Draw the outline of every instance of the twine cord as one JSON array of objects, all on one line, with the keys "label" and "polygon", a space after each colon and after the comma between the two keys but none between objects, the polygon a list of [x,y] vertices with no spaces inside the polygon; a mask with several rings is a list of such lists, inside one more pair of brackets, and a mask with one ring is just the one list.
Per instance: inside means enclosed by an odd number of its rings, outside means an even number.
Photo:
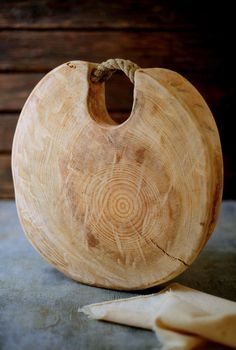
[{"label": "twine cord", "polygon": [[103,82],[109,79],[116,70],[122,70],[130,80],[133,84],[134,83],[134,79],[135,71],[140,68],[138,65],[129,60],[128,60],[117,58],[113,59],[108,59],[107,61],[103,62],[96,67],[92,72],[91,75],[91,79],[93,83]]}]

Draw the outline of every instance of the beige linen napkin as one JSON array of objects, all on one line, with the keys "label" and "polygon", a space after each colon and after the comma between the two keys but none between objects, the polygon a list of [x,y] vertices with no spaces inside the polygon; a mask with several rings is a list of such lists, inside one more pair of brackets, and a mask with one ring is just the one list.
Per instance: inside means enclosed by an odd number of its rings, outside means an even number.
[{"label": "beige linen napkin", "polygon": [[[78,310],[93,318],[147,329],[151,329],[155,331],[159,340],[163,343],[163,349],[176,349],[187,350],[196,348],[207,349],[207,345],[213,344],[217,343],[236,348],[236,303],[195,290],[176,283],[155,294],[124,299],[88,305]],[[215,345],[212,349],[221,349]]]}]

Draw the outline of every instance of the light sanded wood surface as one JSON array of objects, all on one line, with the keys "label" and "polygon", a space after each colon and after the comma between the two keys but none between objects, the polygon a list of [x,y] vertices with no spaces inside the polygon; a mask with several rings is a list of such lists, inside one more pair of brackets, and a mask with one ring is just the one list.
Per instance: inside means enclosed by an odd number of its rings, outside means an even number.
[{"label": "light sanded wood surface", "polygon": [[222,193],[222,159],[219,138],[214,120],[204,100],[189,82],[175,72],[157,68],[136,70],[135,76],[133,109],[128,120],[120,125],[115,124],[106,111],[103,84],[92,83],[89,78],[94,64],[78,61],[73,61],[58,67],[47,75],[36,87],[26,103],[19,120],[14,140],[12,162],[18,212],[27,237],[41,254],[58,269],[74,279],[93,285],[121,289],[139,289],[166,282],[186,269],[197,256],[209,237],[215,225]]}]

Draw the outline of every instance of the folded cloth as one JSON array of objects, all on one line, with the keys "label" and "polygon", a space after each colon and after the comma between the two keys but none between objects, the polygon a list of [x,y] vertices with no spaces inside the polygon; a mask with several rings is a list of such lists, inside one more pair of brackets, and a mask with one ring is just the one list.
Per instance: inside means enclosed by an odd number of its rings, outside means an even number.
[{"label": "folded cloth", "polygon": [[[176,283],[170,285],[159,293],[148,295],[110,301],[88,305],[78,311],[83,312],[92,318],[102,320],[123,324],[131,326],[154,330],[158,338],[162,343],[165,350],[178,349],[184,350],[197,349],[222,349],[226,347],[231,347],[236,348],[236,303],[228,300],[210,295]],[[216,344],[221,344],[225,347],[220,347]]]}]

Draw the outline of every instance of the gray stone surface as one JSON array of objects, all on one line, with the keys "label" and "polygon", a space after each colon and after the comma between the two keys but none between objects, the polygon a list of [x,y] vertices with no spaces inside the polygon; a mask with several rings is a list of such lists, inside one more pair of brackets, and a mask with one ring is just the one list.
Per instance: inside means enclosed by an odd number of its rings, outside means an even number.
[{"label": "gray stone surface", "polygon": [[[133,349],[137,350],[158,348],[158,343],[153,332],[91,320],[84,315],[77,312],[78,307],[91,303],[136,295],[137,293],[120,292],[91,287],[77,283],[67,278],[44,261],[34,250],[23,234],[17,216],[14,201],[1,201],[0,206],[0,350],[23,350],[86,349]],[[212,294],[236,301],[236,202],[229,201],[223,203],[220,219],[214,234],[199,257],[189,269],[175,280],[186,285]],[[145,294],[158,291],[161,287],[157,287],[144,291],[139,294]]]}]

